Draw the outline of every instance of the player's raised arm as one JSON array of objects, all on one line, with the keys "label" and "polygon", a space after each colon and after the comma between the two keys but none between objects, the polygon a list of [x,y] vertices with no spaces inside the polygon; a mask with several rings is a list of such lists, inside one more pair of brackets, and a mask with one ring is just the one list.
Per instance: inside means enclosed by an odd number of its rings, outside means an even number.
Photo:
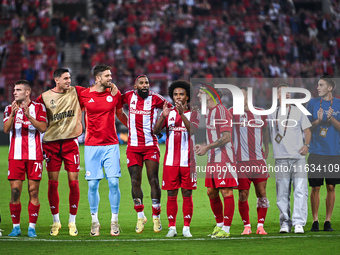
[{"label": "player's raised arm", "polygon": [[[22,106],[23,110],[25,115],[31,123],[39,132],[44,133],[46,131],[47,127],[47,122],[45,121],[39,121],[30,115],[28,105],[24,102],[23,101]],[[46,110],[45,112],[45,120],[46,118]],[[43,105],[42,107],[44,107]]]},{"label": "player's raised arm", "polygon": [[13,101],[11,107],[7,106],[4,113],[4,132],[7,134],[9,134],[13,127],[14,120],[17,110],[18,112],[19,107],[16,102],[17,101]]},{"label": "player's raised arm", "polygon": [[169,114],[171,109],[169,107],[168,109],[168,104],[165,100],[163,107],[163,111],[161,115],[155,125],[153,129],[153,134],[157,134],[161,132],[161,131],[164,127],[163,125],[166,118]]}]

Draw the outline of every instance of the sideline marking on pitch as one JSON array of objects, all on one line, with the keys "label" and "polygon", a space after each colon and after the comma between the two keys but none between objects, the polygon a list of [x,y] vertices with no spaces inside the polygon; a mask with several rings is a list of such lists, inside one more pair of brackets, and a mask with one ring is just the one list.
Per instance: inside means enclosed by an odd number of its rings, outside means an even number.
[{"label": "sideline marking on pitch", "polygon": [[307,238],[314,237],[318,238],[323,237],[340,237],[340,235],[311,235],[313,236],[307,235],[295,235],[293,236],[277,236],[255,237],[231,237],[218,239],[206,238],[177,238],[155,239],[109,239],[99,240],[95,239],[77,240],[62,240],[48,239],[44,239],[24,237],[0,237],[0,241],[21,241],[25,242],[29,241],[30,242],[34,241],[51,242],[142,242],[165,241],[201,241],[224,240],[224,241],[231,240],[238,240],[261,239],[276,239],[299,238]]}]

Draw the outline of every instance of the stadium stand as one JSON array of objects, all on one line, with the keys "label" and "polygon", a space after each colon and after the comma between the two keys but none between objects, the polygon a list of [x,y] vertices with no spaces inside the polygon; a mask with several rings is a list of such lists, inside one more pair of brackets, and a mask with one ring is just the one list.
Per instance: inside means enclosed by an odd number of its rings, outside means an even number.
[{"label": "stadium stand", "polygon": [[[313,1],[307,5],[307,1],[277,0],[270,1],[248,0],[239,1],[233,0],[208,1],[204,0],[180,0],[92,1],[92,15],[86,17],[78,13],[73,16],[58,11],[50,13],[50,0],[25,1],[19,6],[16,1],[7,1],[9,6],[3,6],[0,24],[8,26],[1,41],[7,45],[5,55],[1,59],[4,83],[0,80],[0,100],[8,103],[12,97],[12,83],[20,77],[32,79],[34,86],[33,98],[52,85],[51,70],[63,64],[63,48],[68,47],[81,47],[81,66],[83,71],[79,80],[84,84],[88,83],[91,66],[102,63],[112,66],[113,76],[115,82],[123,92],[130,89],[136,74],[145,73],[154,81],[153,88],[160,94],[167,95],[167,81],[179,79],[222,77],[248,78],[270,77],[314,78],[326,73],[333,75],[337,73],[340,60],[339,54],[340,36],[340,1],[336,0],[328,1],[328,6],[321,8],[322,1]],[[256,86],[256,94],[267,99],[271,97],[270,88],[263,84]],[[304,86],[314,93],[314,85],[305,78],[298,86]],[[5,89],[1,90],[1,84],[5,84]]]}]

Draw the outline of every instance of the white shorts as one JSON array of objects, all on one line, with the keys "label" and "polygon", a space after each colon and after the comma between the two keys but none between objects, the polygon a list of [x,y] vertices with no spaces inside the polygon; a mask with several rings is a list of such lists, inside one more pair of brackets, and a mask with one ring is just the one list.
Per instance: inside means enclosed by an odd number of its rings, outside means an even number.
[{"label": "white shorts", "polygon": [[114,145],[102,146],[85,146],[85,151],[84,155],[85,161],[85,171],[86,169],[85,178],[87,180],[100,179],[104,179],[103,167],[105,171],[105,178],[114,177],[121,177],[120,160],[120,155],[119,144]]}]

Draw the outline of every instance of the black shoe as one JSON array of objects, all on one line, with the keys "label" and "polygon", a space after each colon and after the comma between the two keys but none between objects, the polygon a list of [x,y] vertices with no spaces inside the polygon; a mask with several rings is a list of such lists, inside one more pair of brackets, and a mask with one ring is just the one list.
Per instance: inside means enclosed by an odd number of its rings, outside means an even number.
[{"label": "black shoe", "polygon": [[318,221],[314,221],[312,225],[311,231],[314,232],[318,232],[319,230],[319,222]]},{"label": "black shoe", "polygon": [[324,226],[324,231],[334,231],[334,230],[331,226],[331,225],[330,221],[325,221]]}]

